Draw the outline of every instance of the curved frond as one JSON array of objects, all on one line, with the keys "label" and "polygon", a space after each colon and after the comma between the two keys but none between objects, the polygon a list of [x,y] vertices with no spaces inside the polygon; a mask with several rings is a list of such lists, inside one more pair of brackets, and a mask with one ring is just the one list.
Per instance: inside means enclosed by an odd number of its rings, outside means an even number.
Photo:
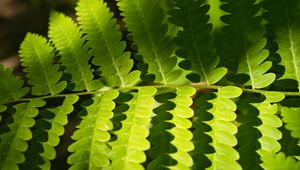
[{"label": "curved frond", "polygon": [[208,5],[204,5],[202,0],[198,1],[192,0],[177,0],[173,3],[175,3],[176,9],[169,11],[172,16],[169,20],[173,23],[183,28],[183,30],[179,31],[175,41],[179,48],[176,52],[180,57],[184,58],[190,62],[191,66],[190,70],[191,70],[201,77],[197,81],[205,82],[208,84],[213,84],[217,82],[223,78],[227,71],[227,69],[223,67],[216,68],[218,64],[219,60],[215,53],[215,49],[213,47],[213,39],[211,33],[212,29],[212,25],[208,24],[209,18],[207,14],[209,7]]},{"label": "curved frond", "polygon": [[[300,127],[299,129],[300,123],[300,108],[293,108],[285,107],[281,107],[281,116],[283,117],[282,119],[285,124],[285,128],[291,131],[291,136],[295,138],[300,139]],[[300,144],[300,141],[299,142]]]},{"label": "curved frond", "polygon": [[170,100],[172,102],[176,105],[174,109],[169,111],[173,116],[171,120],[167,121],[175,126],[167,131],[175,138],[170,143],[178,150],[174,153],[169,153],[170,157],[177,161],[177,164],[172,166],[168,166],[169,169],[174,170],[187,170],[191,168],[193,164],[193,159],[189,153],[194,149],[194,145],[192,142],[193,134],[189,129],[193,126],[189,119],[193,117],[194,113],[190,107],[194,101],[190,97],[195,94],[196,90],[192,87],[185,86],[187,87],[181,87],[177,89],[175,98]]},{"label": "curved frond", "polygon": [[59,82],[63,72],[59,71],[59,65],[55,64],[56,65],[52,65],[54,53],[54,48],[48,43],[46,38],[43,37],[36,34],[28,33],[25,38],[21,45],[19,53],[20,53],[21,61],[23,67],[25,67],[24,71],[27,73],[27,78],[29,78],[29,84],[33,86],[32,89],[32,95],[44,95],[49,94],[54,95],[59,93],[64,90],[67,85],[65,81]]},{"label": "curved frond", "polygon": [[146,155],[144,152],[150,148],[150,142],[146,139],[149,134],[149,129],[151,118],[153,115],[152,108],[155,100],[154,100],[153,96],[156,92],[156,88],[152,87],[140,87],[136,93],[131,93],[134,97],[129,101],[125,103],[129,105],[129,109],[123,114],[126,115],[126,119],[122,121],[122,128],[114,133],[118,138],[114,141],[109,143],[112,149],[111,154],[112,163],[109,169],[114,170],[116,169],[121,170],[135,170],[144,169],[141,163],[146,162]]},{"label": "curved frond", "polygon": [[5,170],[15,170],[19,169],[18,164],[25,162],[25,157],[23,153],[29,148],[26,142],[32,138],[32,133],[30,129],[35,123],[34,117],[38,116],[39,110],[35,107],[40,107],[45,105],[45,101],[36,99],[38,100],[32,100],[28,102],[21,103],[14,106],[15,112],[13,115],[13,122],[8,125],[10,131],[1,135],[0,138],[1,143],[0,144],[0,169]]},{"label": "curved frond", "polygon": [[212,164],[206,169],[222,169],[226,170],[227,169],[238,170],[242,169],[238,163],[239,155],[237,151],[233,147],[237,145],[237,140],[235,136],[237,132],[237,126],[233,122],[236,118],[236,112],[235,114],[236,107],[235,103],[230,98],[237,98],[242,94],[242,90],[240,88],[232,86],[229,86],[218,89],[216,93],[216,98],[208,101],[214,106],[207,112],[212,113],[213,117],[211,120],[204,122],[211,127],[211,131],[206,133],[212,138],[212,142],[209,144],[214,147],[215,152],[210,154],[205,155],[211,160]]},{"label": "curved frond", "polygon": [[282,93],[278,92],[273,92],[275,93],[268,92],[270,93],[265,93],[266,100],[261,103],[257,104],[253,104],[259,111],[259,118],[262,122],[262,124],[256,128],[261,132],[262,137],[258,139],[261,145],[261,149],[257,151],[261,156],[263,160],[266,155],[265,156],[265,151],[275,153],[279,151],[280,151],[281,147],[280,143],[277,141],[282,138],[282,134],[278,128],[282,126],[282,122],[278,116],[276,115],[278,111],[278,104],[277,104],[273,102],[278,102],[284,99],[285,96]]},{"label": "curved frond", "polygon": [[271,24],[271,28],[274,32],[275,36],[275,41],[278,45],[278,49],[277,53],[280,54],[281,60],[280,65],[284,66],[285,70],[283,76],[279,79],[290,79],[298,81],[298,89],[300,92],[300,30],[299,32],[300,23],[299,19],[300,15],[298,5],[299,7],[299,0],[287,0],[289,1],[281,0],[263,0],[263,6],[268,12],[264,15],[267,21]]},{"label": "curved frond", "polygon": [[130,73],[134,63],[132,59],[130,59],[130,52],[124,52],[126,46],[126,42],[121,40],[122,34],[119,30],[119,25],[117,25],[116,20],[112,18],[113,14],[102,0],[80,0],[76,9],[80,26],[85,34],[88,41],[87,43],[92,49],[94,57],[92,63],[97,66],[100,66],[99,70],[105,81],[107,85],[112,87],[121,86],[125,87],[127,86],[131,86],[138,82],[140,74],[140,71],[134,71]]},{"label": "curved frond", "polygon": [[266,60],[270,52],[265,48],[267,42],[266,38],[263,37],[265,32],[264,27],[262,24],[262,17],[257,14],[261,8],[257,1],[251,0],[223,0],[226,4],[222,5],[222,9],[229,13],[229,14],[222,17],[222,20],[228,25],[223,28],[223,32],[225,35],[225,41],[227,49],[224,53],[221,58],[221,63],[226,66],[232,71],[238,74],[245,74],[249,76],[249,80],[243,84],[250,86],[254,89],[264,88],[270,85],[274,81],[276,77],[274,73],[266,73],[272,67],[272,62]]},{"label": "curved frond", "polygon": [[138,54],[142,56],[144,62],[148,65],[148,73],[155,75],[155,83],[171,84],[177,81],[183,76],[183,71],[176,68],[177,64],[177,57],[173,55],[174,51],[173,47],[170,43],[170,37],[167,36],[168,29],[168,25],[166,22],[166,17],[162,11],[162,9],[159,4],[160,0],[119,0],[118,6],[122,12],[121,15],[124,16],[124,20],[128,30],[131,34],[133,38],[134,44],[137,46]]},{"label": "curved frond", "polygon": [[68,158],[68,162],[71,166],[70,170],[95,169],[107,168],[110,164],[110,158],[109,154],[111,150],[107,143],[111,137],[108,131],[113,129],[113,125],[110,119],[114,116],[112,111],[115,107],[114,99],[119,95],[118,91],[114,90],[92,98],[93,102],[91,105],[86,107],[87,115],[81,118],[83,119],[79,125],[77,129],[72,136],[72,139],[76,141],[68,147],[68,151],[73,152]]},{"label": "curved frond", "polygon": [[[32,131],[33,135],[33,138],[28,149],[25,154],[27,162],[20,166],[25,169],[37,169],[39,168],[45,170],[50,170],[51,166],[50,160],[55,159],[56,155],[55,147],[61,142],[59,137],[63,135],[65,131],[63,126],[68,123],[68,119],[67,115],[73,111],[73,104],[76,103],[79,97],[75,95],[68,95],[65,99],[61,105],[55,108],[50,108],[43,111],[40,113],[41,118],[37,120],[36,125],[35,124],[36,129]],[[41,150],[36,148],[44,148]]]},{"label": "curved frond", "polygon": [[[28,93],[29,89],[30,88],[26,87],[22,88],[23,84],[23,81],[14,76],[13,77],[12,70],[8,69],[5,69],[3,65],[0,64],[0,97],[0,104],[8,101],[13,99],[15,100],[20,98],[24,96]],[[2,107],[3,109],[3,106]]]},{"label": "curved frond", "polygon": [[93,77],[92,71],[88,62],[92,55],[88,51],[88,46],[84,43],[86,38],[83,38],[83,34],[77,26],[72,20],[72,19],[68,17],[61,13],[53,11],[50,16],[49,27],[49,39],[53,42],[61,57],[60,60],[63,66],[65,66],[65,73],[69,74],[71,82],[69,85],[69,89],[76,91],[80,91],[85,90],[89,91],[98,89],[102,86],[98,80],[93,80],[94,76]]}]

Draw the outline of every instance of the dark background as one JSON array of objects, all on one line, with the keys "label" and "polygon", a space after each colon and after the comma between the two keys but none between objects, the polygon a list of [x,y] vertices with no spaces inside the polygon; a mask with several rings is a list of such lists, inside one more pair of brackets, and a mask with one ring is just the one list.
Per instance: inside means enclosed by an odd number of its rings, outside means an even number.
[{"label": "dark background", "polygon": [[[8,67],[13,68],[15,74],[21,74],[21,69],[19,63],[18,52],[20,44],[23,40],[27,32],[31,32],[41,34],[39,35],[47,36],[48,26],[48,19],[50,10],[55,10],[60,11],[71,17],[75,18],[75,12],[74,7],[76,6],[77,0],[0,0],[0,63]],[[112,11],[114,11],[116,15],[118,15],[118,11],[115,0],[105,0],[108,4]]]}]

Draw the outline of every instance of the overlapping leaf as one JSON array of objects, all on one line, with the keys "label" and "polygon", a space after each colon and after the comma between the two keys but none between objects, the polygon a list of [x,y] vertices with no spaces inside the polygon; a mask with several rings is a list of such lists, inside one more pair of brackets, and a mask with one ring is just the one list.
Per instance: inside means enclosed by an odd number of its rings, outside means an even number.
[{"label": "overlapping leaf", "polygon": [[236,125],[232,121],[236,120],[236,115],[234,111],[236,110],[236,104],[230,99],[238,97],[242,94],[242,90],[240,88],[232,86],[229,86],[218,89],[216,93],[216,98],[208,101],[214,106],[208,111],[214,116],[211,120],[204,122],[211,127],[211,131],[206,133],[212,138],[212,142],[209,144],[214,147],[215,152],[206,155],[210,160],[212,164],[206,169],[231,169],[233,170],[242,169],[238,163],[239,155],[237,151],[233,147],[237,145],[237,140],[235,136],[237,129]]},{"label": "overlapping leaf", "polygon": [[99,96],[92,97],[93,103],[89,106],[86,107],[87,115],[83,117],[81,122],[78,126],[78,128],[71,137],[75,142],[69,146],[68,150],[73,153],[68,157],[68,162],[71,166],[70,170],[96,169],[106,168],[110,166],[110,156],[109,156],[111,149],[108,145],[108,141],[110,140],[111,136],[108,131],[113,129],[113,125],[110,119],[114,116],[112,111],[115,107],[115,103],[112,101],[118,96],[119,92],[114,90],[105,93]]},{"label": "overlapping leaf", "polygon": [[271,103],[278,102],[284,99],[284,95],[281,92],[275,93],[268,92],[270,93],[265,93],[266,98],[264,102],[257,104],[253,104],[259,111],[259,118],[262,122],[262,124],[256,128],[261,132],[262,136],[259,140],[259,141],[261,145],[261,150],[264,150],[275,153],[279,151],[281,147],[278,141],[280,139],[281,139],[282,135],[278,128],[282,126],[282,122],[278,116],[276,114],[278,110],[278,106],[277,104],[273,104]]},{"label": "overlapping leaf", "polygon": [[151,118],[153,115],[152,109],[154,102],[153,96],[156,92],[156,89],[153,87],[144,87],[139,89],[137,93],[131,93],[133,96],[133,98],[125,104],[128,104],[129,108],[124,114],[126,115],[126,119],[122,123],[122,128],[114,133],[118,138],[114,141],[109,143],[112,149],[111,153],[111,157],[112,161],[111,166],[107,169],[116,170],[114,169],[123,170],[129,170],[136,169],[134,170],[144,169],[141,164],[146,161],[147,158],[144,152],[150,148],[150,143],[147,139],[149,132],[148,126],[150,126]]},{"label": "overlapping leaf", "polygon": [[88,62],[92,55],[88,51],[88,46],[84,43],[86,38],[83,38],[83,34],[77,26],[72,20],[72,19],[68,17],[61,13],[53,11],[50,16],[49,27],[49,39],[53,42],[61,57],[60,60],[63,66],[65,66],[65,73],[69,74],[71,82],[69,85],[69,89],[76,91],[80,91],[85,90],[89,91],[101,88],[100,82],[96,80],[93,80],[94,76],[93,77],[92,71]]},{"label": "overlapping leaf", "polygon": [[28,149],[28,144],[25,142],[32,138],[32,133],[30,129],[35,123],[34,117],[38,116],[39,110],[35,107],[40,107],[45,105],[45,101],[36,99],[38,100],[32,100],[28,102],[21,103],[14,106],[15,112],[13,115],[13,122],[8,125],[10,131],[1,135],[0,138],[1,143],[0,144],[0,170],[18,170],[18,164],[25,162],[25,157],[23,153]]},{"label": "overlapping leaf", "polygon": [[162,9],[159,5],[159,0],[119,0],[118,6],[122,12],[121,14],[124,18],[125,23],[128,30],[131,33],[134,43],[137,47],[138,55],[142,56],[143,60],[148,66],[148,73],[155,75],[155,82],[165,84],[171,84],[178,81],[182,76],[183,71],[176,68],[177,62],[177,57],[173,55],[174,51],[173,47],[170,43],[170,37],[167,36],[168,29],[168,25],[166,22],[166,17]]},{"label": "overlapping leaf", "polygon": [[249,76],[249,80],[244,83],[245,85],[250,86],[254,89],[264,88],[270,85],[275,79],[275,73],[266,73],[272,67],[272,62],[266,60],[269,54],[268,50],[263,48],[266,46],[267,39],[263,37],[265,32],[264,28],[262,24],[262,17],[256,14],[260,11],[260,5],[252,0],[222,0],[227,3],[222,6],[222,9],[229,13],[228,15],[223,15],[222,20],[228,25],[223,28],[223,32],[226,38],[225,37],[224,43],[226,43],[227,49],[221,56],[221,63],[234,72],[238,74],[245,74]]},{"label": "overlapping leaf", "polygon": [[59,71],[59,65],[53,65],[54,49],[47,41],[47,39],[43,37],[36,34],[28,33],[25,38],[21,45],[20,50],[20,54],[22,65],[25,69],[24,70],[27,74],[27,78],[29,78],[29,82],[32,86],[32,95],[45,95],[49,94],[54,95],[59,93],[63,91],[67,85],[65,81],[59,82],[63,72]]},{"label": "overlapping leaf", "polygon": [[116,19],[113,19],[113,13],[111,13],[107,7],[106,3],[101,0],[80,0],[76,9],[77,10],[78,20],[83,32],[87,34],[86,37],[88,41],[87,43],[92,49],[94,57],[93,62],[96,66],[100,66],[101,76],[103,76],[106,83],[111,87],[120,86],[124,87],[134,85],[139,79],[140,73],[141,72],[137,70],[129,73],[133,66],[133,61],[130,57],[130,52],[124,52],[126,45],[125,41],[121,41],[122,35],[123,34],[119,31],[119,27],[116,23]]},{"label": "overlapping leaf", "polygon": [[279,53],[281,58],[280,64],[284,66],[285,70],[284,73],[280,79],[290,79],[298,81],[298,89],[300,92],[300,33],[299,29],[300,25],[299,16],[300,18],[299,7],[299,0],[290,0],[286,1],[282,0],[263,0],[263,6],[267,11],[264,15],[267,21],[271,24],[271,28],[274,32],[275,36],[275,41],[278,45],[278,49],[277,53]]},{"label": "overlapping leaf", "polygon": [[56,159],[56,154],[55,147],[61,142],[59,137],[63,135],[65,131],[63,126],[68,123],[68,119],[67,115],[73,111],[73,104],[76,103],[79,97],[75,95],[70,95],[65,98],[63,104],[55,108],[50,108],[43,111],[40,114],[42,118],[38,119],[36,125],[35,124],[36,129],[32,131],[33,135],[33,139],[30,144],[29,148],[25,154],[26,158],[26,162],[20,166],[24,169],[41,169],[46,170],[46,169],[50,170],[51,166],[50,160]]},{"label": "overlapping leaf", "polygon": [[170,143],[178,150],[174,153],[169,154],[177,163],[176,165],[170,166],[168,168],[173,170],[182,169],[182,170],[189,169],[193,166],[193,159],[189,153],[194,149],[194,144],[192,143],[193,133],[188,129],[192,127],[192,124],[189,118],[193,117],[194,113],[190,106],[192,105],[193,101],[190,96],[194,95],[196,91],[191,87],[181,87],[177,89],[175,98],[170,100],[177,106],[169,112],[174,116],[168,122],[175,126],[167,131],[175,138]]},{"label": "overlapping leaf", "polygon": [[201,77],[196,81],[206,82],[208,84],[213,84],[219,81],[227,72],[226,68],[222,67],[216,68],[220,59],[215,55],[215,49],[211,46],[213,46],[213,39],[210,33],[212,29],[212,25],[208,23],[209,17],[206,13],[208,12],[209,7],[208,5],[204,5],[202,0],[197,1],[193,0],[177,0],[174,1],[176,8],[169,13],[173,16],[169,20],[173,23],[183,28],[183,30],[178,32],[178,36],[175,40],[176,44],[179,46],[179,50],[177,50],[177,54],[181,57],[185,58],[190,62],[191,66],[190,70],[191,70],[198,75]]}]

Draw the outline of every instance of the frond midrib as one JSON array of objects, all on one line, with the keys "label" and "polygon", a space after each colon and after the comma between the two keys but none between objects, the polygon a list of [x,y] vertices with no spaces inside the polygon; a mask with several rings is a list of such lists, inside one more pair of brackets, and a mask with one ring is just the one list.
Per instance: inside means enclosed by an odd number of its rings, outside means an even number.
[{"label": "frond midrib", "polygon": [[[89,9],[90,11],[93,15],[92,16],[96,22],[96,24],[95,24],[99,29],[100,31],[101,29],[101,32],[97,32],[102,35],[103,39],[105,42],[104,44],[107,50],[108,50],[108,54],[110,57],[112,61],[114,67],[121,82],[123,87],[126,87],[127,86],[121,74],[117,64],[114,56],[113,55],[111,47],[107,45],[109,44],[106,35],[109,35],[107,34],[103,34],[103,30],[101,26],[97,21],[96,12],[90,9],[92,8],[89,8]],[[124,52],[121,53],[124,54]]]}]

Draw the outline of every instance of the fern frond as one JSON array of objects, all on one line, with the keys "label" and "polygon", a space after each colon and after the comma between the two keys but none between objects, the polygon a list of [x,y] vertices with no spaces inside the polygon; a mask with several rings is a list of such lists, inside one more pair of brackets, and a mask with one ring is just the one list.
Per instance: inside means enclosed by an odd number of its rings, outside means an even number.
[{"label": "fern frond", "polygon": [[20,53],[21,61],[22,66],[26,68],[24,70],[27,74],[27,78],[29,78],[29,82],[32,86],[32,95],[46,95],[50,93],[52,95],[58,94],[66,88],[67,83],[64,81],[59,82],[63,72],[59,71],[59,65],[52,65],[54,53],[54,48],[48,43],[46,38],[43,37],[36,34],[28,33],[27,34],[24,41],[22,42],[19,53]]},{"label": "fern frond", "polygon": [[193,117],[194,113],[190,107],[194,101],[190,97],[195,94],[196,90],[192,87],[185,86],[187,87],[181,87],[176,90],[176,97],[170,101],[176,105],[174,109],[169,112],[173,115],[171,120],[167,121],[175,126],[167,131],[175,138],[170,143],[178,150],[174,153],[169,154],[177,163],[177,165],[167,167],[172,170],[187,170],[191,168],[193,164],[193,160],[189,153],[194,149],[194,145],[192,142],[193,134],[188,130],[193,126],[189,118]]},{"label": "fern frond", "polygon": [[[291,136],[295,138],[300,139],[300,130],[299,126],[300,124],[300,108],[293,108],[285,107],[281,107],[281,111],[282,121],[286,124],[285,127],[287,129],[291,131]],[[299,142],[300,144],[300,141]]]},{"label": "fern frond", "polygon": [[287,1],[281,0],[263,0],[263,6],[267,11],[264,16],[267,21],[271,24],[271,28],[274,32],[275,36],[275,41],[278,45],[278,49],[277,53],[280,54],[281,60],[280,64],[285,68],[284,74],[279,79],[289,79],[296,80],[298,84],[298,89],[300,92],[300,39],[300,34],[299,29],[300,23],[299,18],[300,16],[298,6],[300,1],[296,0],[291,0]]},{"label": "fern frond", "polygon": [[212,142],[209,144],[214,147],[215,152],[210,154],[205,155],[212,161],[211,166],[207,169],[229,169],[236,170],[241,168],[237,161],[239,159],[239,155],[237,151],[233,147],[237,145],[237,140],[235,136],[237,129],[236,125],[232,121],[236,120],[236,115],[234,111],[236,110],[236,105],[230,98],[237,98],[242,94],[242,90],[240,88],[232,86],[229,86],[218,89],[216,93],[216,98],[208,101],[214,106],[207,112],[212,113],[213,117],[211,120],[204,122],[211,127],[211,131],[206,133],[212,138]]},{"label": "fern frond", "polygon": [[285,96],[281,93],[279,92],[275,92],[273,93],[269,92],[264,94],[266,98],[262,103],[257,104],[253,104],[259,111],[259,118],[262,122],[262,124],[256,128],[261,132],[262,136],[259,140],[259,141],[261,145],[261,149],[259,150],[265,150],[269,152],[273,152],[275,153],[279,151],[281,147],[280,142],[279,144],[278,140],[281,139],[282,135],[278,128],[282,126],[282,122],[279,117],[275,115],[278,111],[278,105],[274,102],[278,102],[284,99]]},{"label": "fern frond", "polygon": [[34,117],[38,116],[39,110],[35,107],[40,107],[46,104],[43,100],[36,99],[38,100],[32,100],[28,102],[21,103],[14,106],[15,112],[13,115],[13,122],[8,125],[10,131],[1,135],[0,138],[1,143],[0,144],[0,170],[18,170],[18,164],[25,162],[25,157],[23,153],[27,150],[28,146],[26,142],[32,138],[32,133],[30,129],[35,123]]},{"label": "fern frond", "polygon": [[[231,70],[239,74],[245,74],[249,76],[249,80],[243,84],[250,86],[254,89],[264,88],[270,85],[274,81],[276,77],[274,73],[265,73],[272,67],[272,62],[266,60],[269,54],[268,50],[264,48],[267,42],[266,38],[263,37],[265,32],[264,28],[262,24],[262,17],[258,15],[260,9],[260,5],[256,2],[252,0],[222,0],[228,2],[222,6],[222,9],[231,14],[223,16],[222,19],[228,25],[223,28],[223,31],[226,37],[225,42],[228,48],[222,56],[221,61]],[[234,66],[239,66],[235,69]]]},{"label": "fern frond", "polygon": [[261,151],[261,153],[265,155],[262,159],[263,163],[261,165],[264,169],[271,170],[296,170],[300,169],[300,162],[295,160],[293,157],[289,156],[285,156],[284,152],[274,153],[266,151]]},{"label": "fern frond", "polygon": [[108,131],[113,129],[113,125],[110,119],[114,116],[112,111],[115,107],[115,103],[113,101],[119,94],[117,90],[113,90],[103,94],[100,96],[96,96],[92,98],[93,102],[91,105],[86,107],[87,115],[83,117],[81,122],[78,126],[78,130],[76,130],[72,136],[72,139],[76,141],[69,146],[68,150],[73,153],[68,157],[68,162],[71,166],[70,170],[95,169],[107,168],[110,164],[110,158],[109,154],[111,150],[107,143],[111,137]]},{"label": "fern frond", "polygon": [[[50,160],[55,159],[56,155],[55,147],[59,144],[60,140],[60,136],[64,134],[64,125],[68,124],[68,119],[67,115],[73,111],[73,104],[76,103],[79,97],[75,95],[68,95],[60,106],[42,111],[40,115],[42,117],[36,121],[36,126],[35,124],[36,129],[32,131],[33,135],[33,138],[30,144],[29,148],[25,153],[26,159],[26,163],[22,164],[20,168],[29,169],[37,169],[39,168],[45,170],[50,170],[51,166]],[[40,150],[36,148],[44,148]]]},{"label": "fern frond", "polygon": [[[16,100],[24,96],[28,93],[29,89],[30,88],[26,87],[22,88],[23,84],[23,81],[14,76],[13,77],[12,70],[8,69],[5,69],[3,65],[0,64],[0,97],[0,104],[2,104],[12,99]],[[4,110],[4,106],[2,106],[2,110]]]},{"label": "fern frond", "polygon": [[87,34],[86,37],[88,41],[87,43],[92,49],[94,57],[92,63],[97,66],[100,66],[101,75],[104,79],[107,84],[112,87],[120,86],[124,87],[133,85],[139,81],[140,71],[137,70],[130,73],[133,66],[133,61],[130,57],[130,52],[124,52],[126,46],[126,42],[122,41],[121,42],[122,34],[119,30],[119,27],[116,23],[116,19],[113,19],[113,13],[110,12],[106,4],[101,0],[80,0],[76,9],[77,10],[78,20],[83,32]]},{"label": "fern frond", "polygon": [[93,77],[92,71],[88,62],[92,55],[88,51],[88,46],[84,43],[86,38],[83,38],[83,34],[77,26],[72,20],[72,19],[68,17],[61,13],[53,11],[50,16],[49,27],[49,32],[48,34],[51,41],[53,42],[61,57],[60,60],[65,68],[65,72],[71,76],[71,84],[67,87],[74,91],[80,91],[85,90],[90,91],[95,90],[100,88],[102,86],[98,80],[93,80],[94,76]]},{"label": "fern frond", "polygon": [[152,116],[154,115],[152,111],[152,107],[154,103],[154,99],[153,96],[156,92],[156,88],[152,87],[142,87],[135,93],[131,93],[134,97],[129,101],[125,103],[128,104],[129,108],[124,114],[126,115],[126,120],[122,121],[122,125],[121,129],[115,132],[117,139],[110,143],[112,150],[111,154],[112,161],[111,165],[108,169],[115,170],[115,169],[122,170],[129,170],[136,169],[134,170],[144,169],[141,163],[146,162],[146,154],[143,152],[150,148],[150,142],[146,139],[149,134],[149,128]]},{"label": "fern frond", "polygon": [[205,82],[208,84],[213,84],[217,82],[223,78],[227,71],[226,68],[222,67],[216,68],[220,59],[215,55],[215,49],[211,46],[213,46],[213,40],[211,34],[212,26],[208,24],[209,17],[206,13],[208,12],[209,6],[207,5],[203,5],[203,1],[185,0],[177,0],[173,3],[175,3],[176,9],[169,11],[172,16],[169,20],[176,25],[180,26],[184,29],[178,32],[178,37],[176,37],[175,41],[179,48],[176,52],[179,56],[186,59],[190,62],[191,66],[190,70],[191,70],[201,77],[197,81]]},{"label": "fern frond", "polygon": [[162,9],[159,5],[159,0],[119,0],[118,5],[121,11],[122,11],[121,15],[124,16],[124,20],[128,30],[131,34],[134,42],[137,47],[138,55],[142,56],[143,60],[148,66],[148,73],[155,75],[155,83],[167,84],[171,84],[177,81],[183,76],[183,71],[176,68],[178,60],[176,56],[172,56],[174,52],[174,48],[170,43],[170,38],[166,35],[168,31],[168,25],[166,22],[166,16],[163,15]]}]

